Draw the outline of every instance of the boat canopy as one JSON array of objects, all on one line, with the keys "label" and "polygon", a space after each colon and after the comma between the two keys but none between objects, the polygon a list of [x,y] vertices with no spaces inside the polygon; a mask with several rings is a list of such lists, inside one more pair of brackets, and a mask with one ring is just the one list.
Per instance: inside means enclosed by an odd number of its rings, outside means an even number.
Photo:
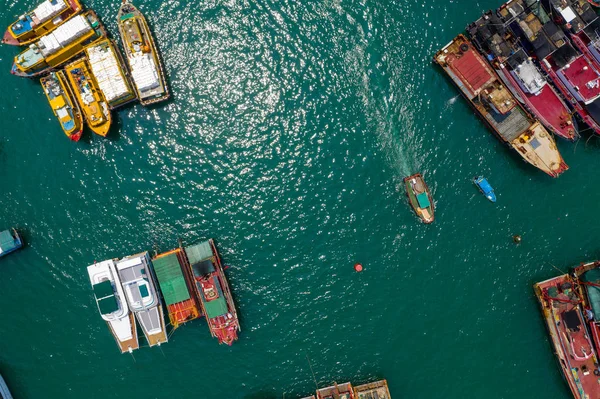
[{"label": "boat canopy", "polygon": [[0,253],[5,252],[7,252],[16,249],[18,246],[12,234],[9,230],[5,230],[5,231],[0,232]]},{"label": "boat canopy", "polygon": [[152,262],[164,299],[167,305],[170,305],[190,299],[190,297],[176,252],[156,259],[155,258]]},{"label": "boat canopy", "polygon": [[431,206],[427,193],[425,192],[421,193],[420,193],[416,196],[420,208],[427,208]]},{"label": "boat canopy", "polygon": [[486,179],[481,178],[477,180],[477,183],[484,193],[487,194],[493,191],[493,189],[489,183]]},{"label": "boat canopy", "polygon": [[[586,285],[587,295],[588,293],[588,299],[592,308],[594,315],[594,321],[600,321],[600,287],[590,285]],[[600,269],[595,268],[588,271],[582,275],[581,280],[585,282],[593,283],[597,284],[600,283]]]},{"label": "boat canopy", "polygon": [[189,261],[193,265],[199,263],[204,260],[214,257],[211,246],[209,240],[201,243],[191,246],[184,248]]},{"label": "boat canopy", "polygon": [[114,312],[118,310],[119,308],[117,300],[114,294],[114,290],[111,281],[106,280],[92,286],[93,287],[94,294],[97,300],[98,306],[101,314],[109,314]]}]

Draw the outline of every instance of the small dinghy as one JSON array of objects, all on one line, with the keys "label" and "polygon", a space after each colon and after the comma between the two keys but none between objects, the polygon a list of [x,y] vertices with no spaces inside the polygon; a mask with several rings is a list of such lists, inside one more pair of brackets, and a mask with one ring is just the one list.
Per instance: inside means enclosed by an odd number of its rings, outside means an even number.
[{"label": "small dinghy", "polygon": [[488,200],[495,203],[496,201],[496,197],[494,191],[494,190],[487,180],[483,177],[479,176],[473,179],[474,184],[475,184]]},{"label": "small dinghy", "polygon": [[423,222],[428,224],[434,221],[434,208],[433,199],[427,186],[421,174],[418,173],[411,176],[404,178],[405,185],[410,204],[413,209]]}]

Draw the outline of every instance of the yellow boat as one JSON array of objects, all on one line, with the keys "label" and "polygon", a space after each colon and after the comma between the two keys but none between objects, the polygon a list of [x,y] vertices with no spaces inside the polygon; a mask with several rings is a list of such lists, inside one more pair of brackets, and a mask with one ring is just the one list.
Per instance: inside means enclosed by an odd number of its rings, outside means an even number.
[{"label": "yellow boat", "polygon": [[90,66],[92,74],[98,86],[102,92],[111,110],[126,104],[136,99],[136,94],[130,83],[127,71],[123,66],[123,60],[113,41],[109,39],[103,39],[85,48],[85,53]]},{"label": "yellow boat", "polygon": [[53,72],[40,80],[42,86],[52,109],[55,115],[59,121],[64,132],[72,141],[78,141],[81,137],[83,129],[83,118],[78,104],[74,99],[63,72]]},{"label": "yellow boat", "polygon": [[128,0],[124,0],[118,12],[117,22],[125,53],[130,69],[133,82],[142,106],[166,100],[170,96],[165,76],[155,43],[145,18]]},{"label": "yellow boat", "polygon": [[97,16],[92,10],[76,16],[58,27],[54,31],[43,36],[25,50],[15,57],[11,73],[18,76],[27,77],[36,77],[46,73],[74,58],[83,51],[85,47],[96,41],[103,39],[106,35],[106,31]]},{"label": "yellow boat", "polygon": [[101,91],[98,87],[91,74],[89,64],[85,58],[81,58],[65,67],[65,72],[68,78],[69,83],[90,128],[95,133],[104,137],[108,135],[112,120],[110,111],[103,95]]},{"label": "yellow boat", "polygon": [[2,43],[12,45],[27,45],[37,40],[42,36],[50,32],[79,13],[82,7],[78,0],[46,0],[30,12],[20,16],[18,20],[14,22],[9,26],[2,39]]}]

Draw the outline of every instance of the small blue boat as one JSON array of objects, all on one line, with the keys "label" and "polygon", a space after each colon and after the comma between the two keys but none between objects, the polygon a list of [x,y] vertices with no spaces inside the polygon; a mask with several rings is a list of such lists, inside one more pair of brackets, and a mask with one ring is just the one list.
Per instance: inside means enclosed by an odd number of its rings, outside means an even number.
[{"label": "small blue boat", "polygon": [[0,232],[0,257],[4,256],[19,249],[24,245],[19,235],[15,229],[11,229]]},{"label": "small blue boat", "polygon": [[488,199],[492,202],[496,202],[496,197],[494,191],[494,190],[489,183],[484,177],[478,176],[473,179],[474,183],[485,196]]}]

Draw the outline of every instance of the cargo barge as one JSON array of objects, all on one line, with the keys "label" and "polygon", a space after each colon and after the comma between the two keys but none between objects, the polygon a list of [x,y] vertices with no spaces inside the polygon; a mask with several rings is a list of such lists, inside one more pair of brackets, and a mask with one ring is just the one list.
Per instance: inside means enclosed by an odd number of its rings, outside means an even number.
[{"label": "cargo barge", "polygon": [[189,274],[193,278],[195,294],[205,316],[212,336],[218,339],[219,343],[230,345],[238,338],[237,333],[241,330],[236,310],[220,258],[212,239],[186,248],[187,266]]},{"label": "cargo barge", "polygon": [[136,95],[131,85],[128,72],[124,65],[121,55],[113,41],[109,39],[103,39],[85,48],[85,53],[93,76],[98,87],[102,92],[108,106],[112,110],[127,104],[135,100]]},{"label": "cargo barge", "polygon": [[106,37],[106,31],[97,16],[92,10],[76,16],[41,38],[15,57],[11,73],[17,76],[34,78],[43,75],[60,66],[82,53],[87,46],[96,41]]},{"label": "cargo barge", "polygon": [[542,314],[545,322],[562,372],[575,398],[579,399],[600,398],[600,371],[596,351],[590,337],[581,306],[581,298],[578,293],[577,281],[566,274],[538,283],[534,284],[534,290],[542,310]]},{"label": "cargo barge", "polygon": [[20,16],[18,20],[12,23],[4,34],[2,43],[12,45],[27,45],[37,40],[42,36],[51,32],[59,26],[78,14],[82,10],[82,6],[78,0],[45,0],[33,10]]},{"label": "cargo barge", "polygon": [[189,293],[193,291],[193,287],[189,286],[186,278],[184,272],[187,262],[184,251],[178,247],[177,249],[158,255],[152,259],[152,265],[166,305],[171,326],[175,329],[187,322],[198,318],[200,315],[199,307],[194,299]]},{"label": "cargo barge", "polygon": [[527,162],[553,177],[557,177],[568,168],[559,152],[553,139],[540,122],[532,118],[519,104],[498,78],[496,74],[464,35],[460,35],[435,54],[434,61],[441,66],[471,105],[496,135],[513,149]]},{"label": "cargo barge", "polygon": [[142,13],[127,0],[124,0],[118,12],[117,23],[133,83],[137,91],[137,95],[142,105],[148,105],[167,100],[170,96],[165,74],[155,42],[146,20]]},{"label": "cargo barge", "polygon": [[518,37],[512,33],[509,27],[510,23],[515,18],[509,13],[503,13],[501,9],[497,14],[488,10],[480,19],[467,26],[467,30],[472,42],[483,55],[487,57],[495,71],[517,100],[531,113],[551,132],[558,136],[571,141],[578,139],[579,135],[576,123],[570,112],[569,108],[556,91],[547,81],[532,59],[526,54]]},{"label": "cargo barge", "polygon": [[354,387],[355,399],[391,399],[391,397],[387,383],[386,379],[378,381],[357,386]]}]

